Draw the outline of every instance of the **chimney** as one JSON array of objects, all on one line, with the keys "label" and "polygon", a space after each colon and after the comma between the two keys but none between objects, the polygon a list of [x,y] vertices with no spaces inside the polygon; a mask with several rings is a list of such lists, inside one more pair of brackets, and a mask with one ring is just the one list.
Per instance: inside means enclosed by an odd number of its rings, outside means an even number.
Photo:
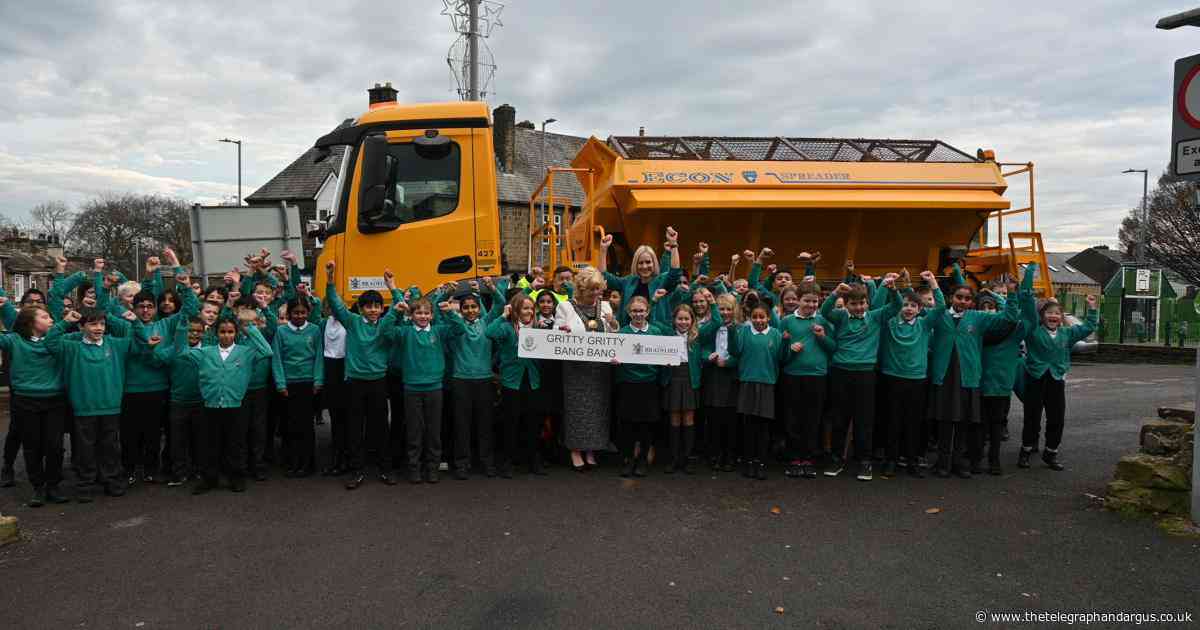
[{"label": "chimney", "polygon": [[397,96],[398,92],[392,86],[391,81],[382,85],[377,82],[374,87],[368,90],[369,98],[369,109],[373,110],[378,108],[395,104],[397,101]]},{"label": "chimney", "polygon": [[512,173],[515,161],[515,108],[508,104],[503,104],[493,110],[493,140],[496,157],[502,172]]}]

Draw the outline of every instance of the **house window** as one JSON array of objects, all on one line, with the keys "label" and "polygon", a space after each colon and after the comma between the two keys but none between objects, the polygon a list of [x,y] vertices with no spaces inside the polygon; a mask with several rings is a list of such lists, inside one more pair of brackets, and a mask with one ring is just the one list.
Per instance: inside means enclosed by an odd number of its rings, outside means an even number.
[{"label": "house window", "polygon": [[20,300],[27,289],[27,285],[26,276],[14,274],[13,279],[13,299]]}]

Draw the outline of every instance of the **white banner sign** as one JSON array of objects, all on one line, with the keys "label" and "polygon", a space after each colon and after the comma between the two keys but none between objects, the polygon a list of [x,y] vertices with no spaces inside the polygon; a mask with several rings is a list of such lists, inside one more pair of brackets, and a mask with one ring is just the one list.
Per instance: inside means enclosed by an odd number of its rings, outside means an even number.
[{"label": "white banner sign", "polygon": [[1151,286],[1151,270],[1147,269],[1138,269],[1136,272],[1136,286],[1135,290],[1138,292],[1146,292],[1150,291]]},{"label": "white banner sign", "polygon": [[661,365],[678,365],[687,358],[687,347],[683,337],[600,333],[567,333],[555,330],[523,328],[519,331],[518,352],[520,358],[603,362],[610,362],[614,359],[622,363]]}]

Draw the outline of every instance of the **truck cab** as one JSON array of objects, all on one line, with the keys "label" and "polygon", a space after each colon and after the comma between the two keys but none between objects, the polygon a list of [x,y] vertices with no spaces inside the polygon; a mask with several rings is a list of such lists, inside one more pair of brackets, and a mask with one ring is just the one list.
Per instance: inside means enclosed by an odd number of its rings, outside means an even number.
[{"label": "truck cab", "polygon": [[373,103],[369,112],[316,141],[320,161],[336,147],[346,147],[338,176],[333,212],[325,221],[311,222],[307,232],[324,243],[314,269],[314,286],[320,296],[325,294],[325,263],[336,262],[335,280],[340,295],[348,302],[367,289],[384,291],[384,268],[394,271],[398,287],[420,286],[424,291],[449,281],[500,274],[499,225],[491,120],[485,102],[462,102],[403,105],[393,102]]}]

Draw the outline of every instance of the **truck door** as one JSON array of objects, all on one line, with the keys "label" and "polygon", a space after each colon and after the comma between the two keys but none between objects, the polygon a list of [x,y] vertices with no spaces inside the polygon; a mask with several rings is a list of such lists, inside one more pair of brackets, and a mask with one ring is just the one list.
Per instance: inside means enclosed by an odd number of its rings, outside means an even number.
[{"label": "truck door", "polygon": [[477,218],[480,213],[494,214],[494,205],[481,207],[472,163],[481,160],[491,167],[491,153],[478,157],[480,129],[451,128],[440,130],[396,130],[364,137],[360,150],[346,222],[346,238],[343,252],[345,275],[337,279],[352,292],[383,288],[382,270],[389,268],[396,274],[398,286],[418,285],[425,291],[441,283],[477,275]]}]

